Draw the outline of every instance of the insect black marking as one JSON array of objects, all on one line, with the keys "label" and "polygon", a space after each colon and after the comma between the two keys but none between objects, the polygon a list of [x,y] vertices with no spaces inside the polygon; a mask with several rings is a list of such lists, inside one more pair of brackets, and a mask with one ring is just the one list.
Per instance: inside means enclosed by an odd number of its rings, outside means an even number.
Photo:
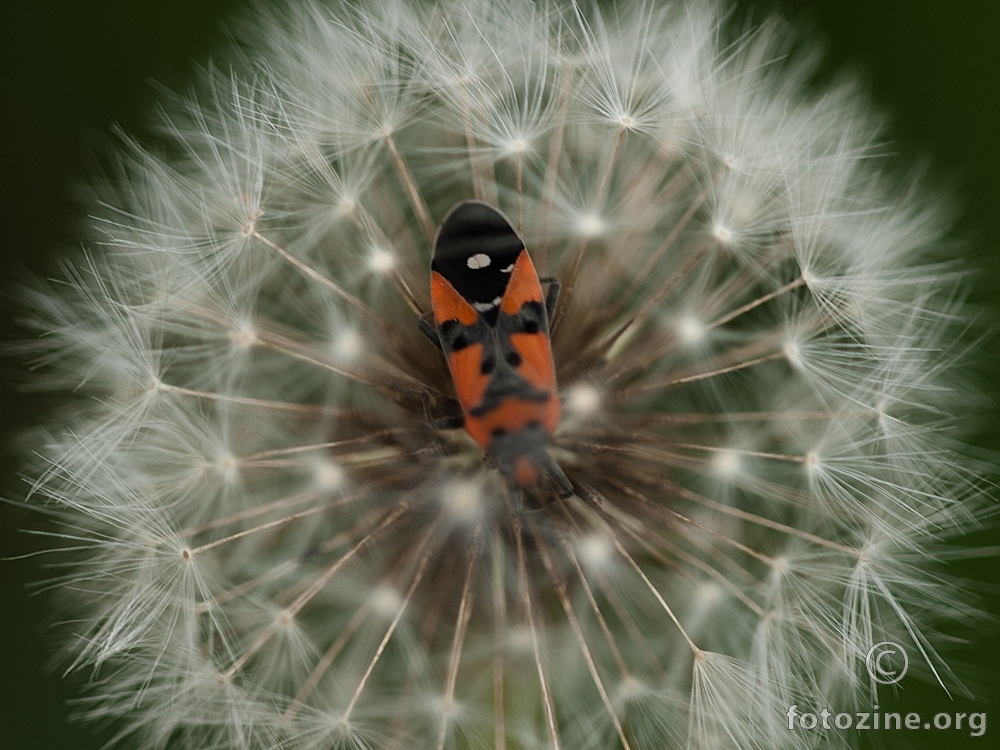
[{"label": "insect black marking", "polygon": [[[474,201],[458,204],[445,218],[436,237],[431,269],[439,273],[492,324],[497,316],[496,300],[503,297],[514,263],[525,247],[514,228],[502,214],[490,206]],[[486,256],[488,262],[484,263],[480,256]]]}]

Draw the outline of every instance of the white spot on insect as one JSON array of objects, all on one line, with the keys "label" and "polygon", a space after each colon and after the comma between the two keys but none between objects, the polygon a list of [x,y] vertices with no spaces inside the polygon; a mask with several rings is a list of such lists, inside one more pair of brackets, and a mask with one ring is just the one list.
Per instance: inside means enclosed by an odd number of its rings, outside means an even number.
[{"label": "white spot on insect", "polygon": [[493,301],[489,302],[472,302],[473,306],[477,311],[481,312],[485,312],[490,310],[499,305],[501,301],[501,297],[496,297]]},{"label": "white spot on insect", "polygon": [[501,272],[507,274],[512,273],[513,270],[515,265],[516,264],[512,263],[511,264],[501,270]]},{"label": "white spot on insect", "polygon": [[396,260],[393,254],[384,248],[374,247],[368,260],[368,269],[375,273],[382,274],[390,272],[395,268]]},{"label": "white spot on insect", "polygon": [[470,269],[477,270],[488,267],[491,263],[491,259],[490,256],[484,253],[478,253],[468,257],[467,261],[467,265]]}]

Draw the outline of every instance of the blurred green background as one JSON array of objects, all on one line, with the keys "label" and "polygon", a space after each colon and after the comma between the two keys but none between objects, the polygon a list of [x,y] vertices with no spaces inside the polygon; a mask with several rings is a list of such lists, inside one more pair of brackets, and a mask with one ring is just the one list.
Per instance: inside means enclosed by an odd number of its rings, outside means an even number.
[{"label": "blurred green background", "polygon": [[[0,123],[0,166],[3,281],[22,279],[26,273],[52,273],[60,256],[78,244],[74,238],[81,217],[71,198],[73,180],[87,171],[88,154],[102,149],[113,124],[142,135],[146,114],[159,97],[151,80],[182,90],[193,75],[193,62],[203,62],[224,46],[224,18],[248,3],[235,0],[173,0],[163,3],[140,0],[12,0],[4,5],[0,68],[3,78]],[[762,18],[774,9],[827,46],[826,73],[848,70],[860,76],[878,108],[891,114],[893,144],[901,165],[929,156],[934,178],[953,190],[961,208],[955,235],[966,240],[973,263],[983,271],[974,277],[973,301],[1000,315],[1000,243],[995,226],[1000,204],[1000,3],[983,0],[772,0],[738,3],[738,18]],[[64,680],[50,659],[55,647],[46,630],[51,618],[45,595],[32,596],[27,585],[46,576],[43,557],[0,562],[0,747],[28,750],[54,748],[97,749],[112,736],[112,728],[85,727],[67,720],[78,679]],[[994,625],[963,650],[979,699],[950,701],[938,688],[904,680],[900,694],[882,707],[902,711],[987,711],[994,725],[978,740],[960,732],[865,732],[863,747],[995,747],[1000,729],[1000,639]],[[0,453],[0,497],[20,498],[24,486],[17,476],[17,436],[45,407],[44,399],[24,396],[9,384],[24,376],[15,362],[4,358],[0,375],[0,407],[5,445]],[[0,556],[11,559],[39,549],[42,543],[19,529],[39,527],[40,520],[12,505],[0,505]],[[984,582],[983,595],[998,616],[1000,557],[967,563],[955,570]],[[994,406],[983,415],[978,445],[1000,451],[1000,411]],[[987,343],[981,374],[997,398],[1000,348],[996,339]],[[0,341],[21,337],[13,322],[14,304],[2,303]],[[1000,536],[993,530],[968,541],[973,544],[998,544]]]}]

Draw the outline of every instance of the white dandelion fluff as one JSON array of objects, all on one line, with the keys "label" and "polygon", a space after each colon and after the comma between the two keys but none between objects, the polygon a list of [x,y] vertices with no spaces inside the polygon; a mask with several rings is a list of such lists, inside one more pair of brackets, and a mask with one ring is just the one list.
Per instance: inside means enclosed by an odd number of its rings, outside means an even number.
[{"label": "white dandelion fluff", "polygon": [[[929,570],[944,540],[974,525],[978,482],[951,450],[945,427],[962,397],[951,374],[962,318],[955,280],[939,254],[947,226],[931,195],[880,172],[879,126],[849,83],[807,95],[814,62],[770,24],[727,40],[725,15],[712,3],[627,3],[605,12],[567,2],[385,2],[366,9],[302,0],[248,23],[234,71],[208,70],[197,93],[164,105],[160,146],[123,145],[118,174],[95,189],[90,249],[61,286],[33,294],[42,386],[80,395],[49,436],[32,495],[60,514],[72,563],[60,579],[74,613],[71,664],[94,671],[85,714],[115,720],[148,747],[251,748],[805,748],[825,738],[785,729],[788,705],[851,705],[872,695],[864,655],[880,640],[904,643],[928,678],[958,688],[934,637],[939,620],[975,617],[956,585]],[[478,199],[508,215],[542,275],[559,279],[563,289],[549,326],[563,416],[547,450],[574,488],[568,495],[544,482],[526,489],[519,508],[498,470],[463,430],[440,427],[461,412],[444,358],[419,332],[416,320],[430,309],[428,276],[435,231],[451,207]],[[470,255],[469,269],[489,268],[490,255]]]}]

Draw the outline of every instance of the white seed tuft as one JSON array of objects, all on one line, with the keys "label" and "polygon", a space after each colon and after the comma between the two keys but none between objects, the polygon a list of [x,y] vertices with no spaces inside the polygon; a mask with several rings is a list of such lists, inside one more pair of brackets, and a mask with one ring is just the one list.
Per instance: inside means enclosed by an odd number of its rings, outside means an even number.
[{"label": "white seed tuft", "polygon": [[380,247],[373,247],[370,252],[368,263],[368,268],[374,273],[382,275],[392,272],[396,266],[396,259],[390,251]]},{"label": "white seed tuft", "polygon": [[681,341],[687,345],[695,344],[703,340],[708,330],[703,321],[696,317],[690,314],[685,314],[679,318],[676,324],[676,328]]},{"label": "white seed tuft", "polygon": [[447,484],[442,491],[442,499],[445,510],[455,522],[465,524],[478,519],[484,511],[482,489],[477,483],[470,481],[460,481]]},{"label": "white seed tuft", "polygon": [[585,536],[578,540],[576,544],[577,553],[584,568],[592,573],[599,573],[605,571],[614,560],[614,548],[610,540],[604,535],[593,533]]},{"label": "white seed tuft", "polygon": [[601,406],[601,394],[597,387],[591,383],[578,383],[566,390],[565,407],[568,413],[577,418],[586,419],[597,413]]},{"label": "white seed tuft", "polygon": [[731,477],[739,473],[741,469],[741,461],[740,456],[736,451],[724,449],[716,452],[712,460],[712,465],[717,475],[726,478]]},{"label": "white seed tuft", "polygon": [[323,490],[335,491],[342,489],[346,480],[346,474],[343,468],[339,465],[331,461],[317,461],[313,468],[313,473],[314,481],[317,487]]},{"label": "white seed tuft", "polygon": [[385,618],[390,618],[396,615],[403,604],[403,599],[399,592],[388,586],[379,586],[370,595],[368,601],[374,612]]},{"label": "white seed tuft", "polygon": [[601,216],[594,214],[585,214],[578,217],[576,227],[578,236],[585,238],[591,238],[600,236],[606,231],[607,227],[606,223]]},{"label": "white seed tuft", "polygon": [[357,330],[351,329],[347,329],[340,332],[333,343],[333,355],[336,360],[340,362],[350,363],[358,359],[364,350],[365,344],[363,337]]}]

